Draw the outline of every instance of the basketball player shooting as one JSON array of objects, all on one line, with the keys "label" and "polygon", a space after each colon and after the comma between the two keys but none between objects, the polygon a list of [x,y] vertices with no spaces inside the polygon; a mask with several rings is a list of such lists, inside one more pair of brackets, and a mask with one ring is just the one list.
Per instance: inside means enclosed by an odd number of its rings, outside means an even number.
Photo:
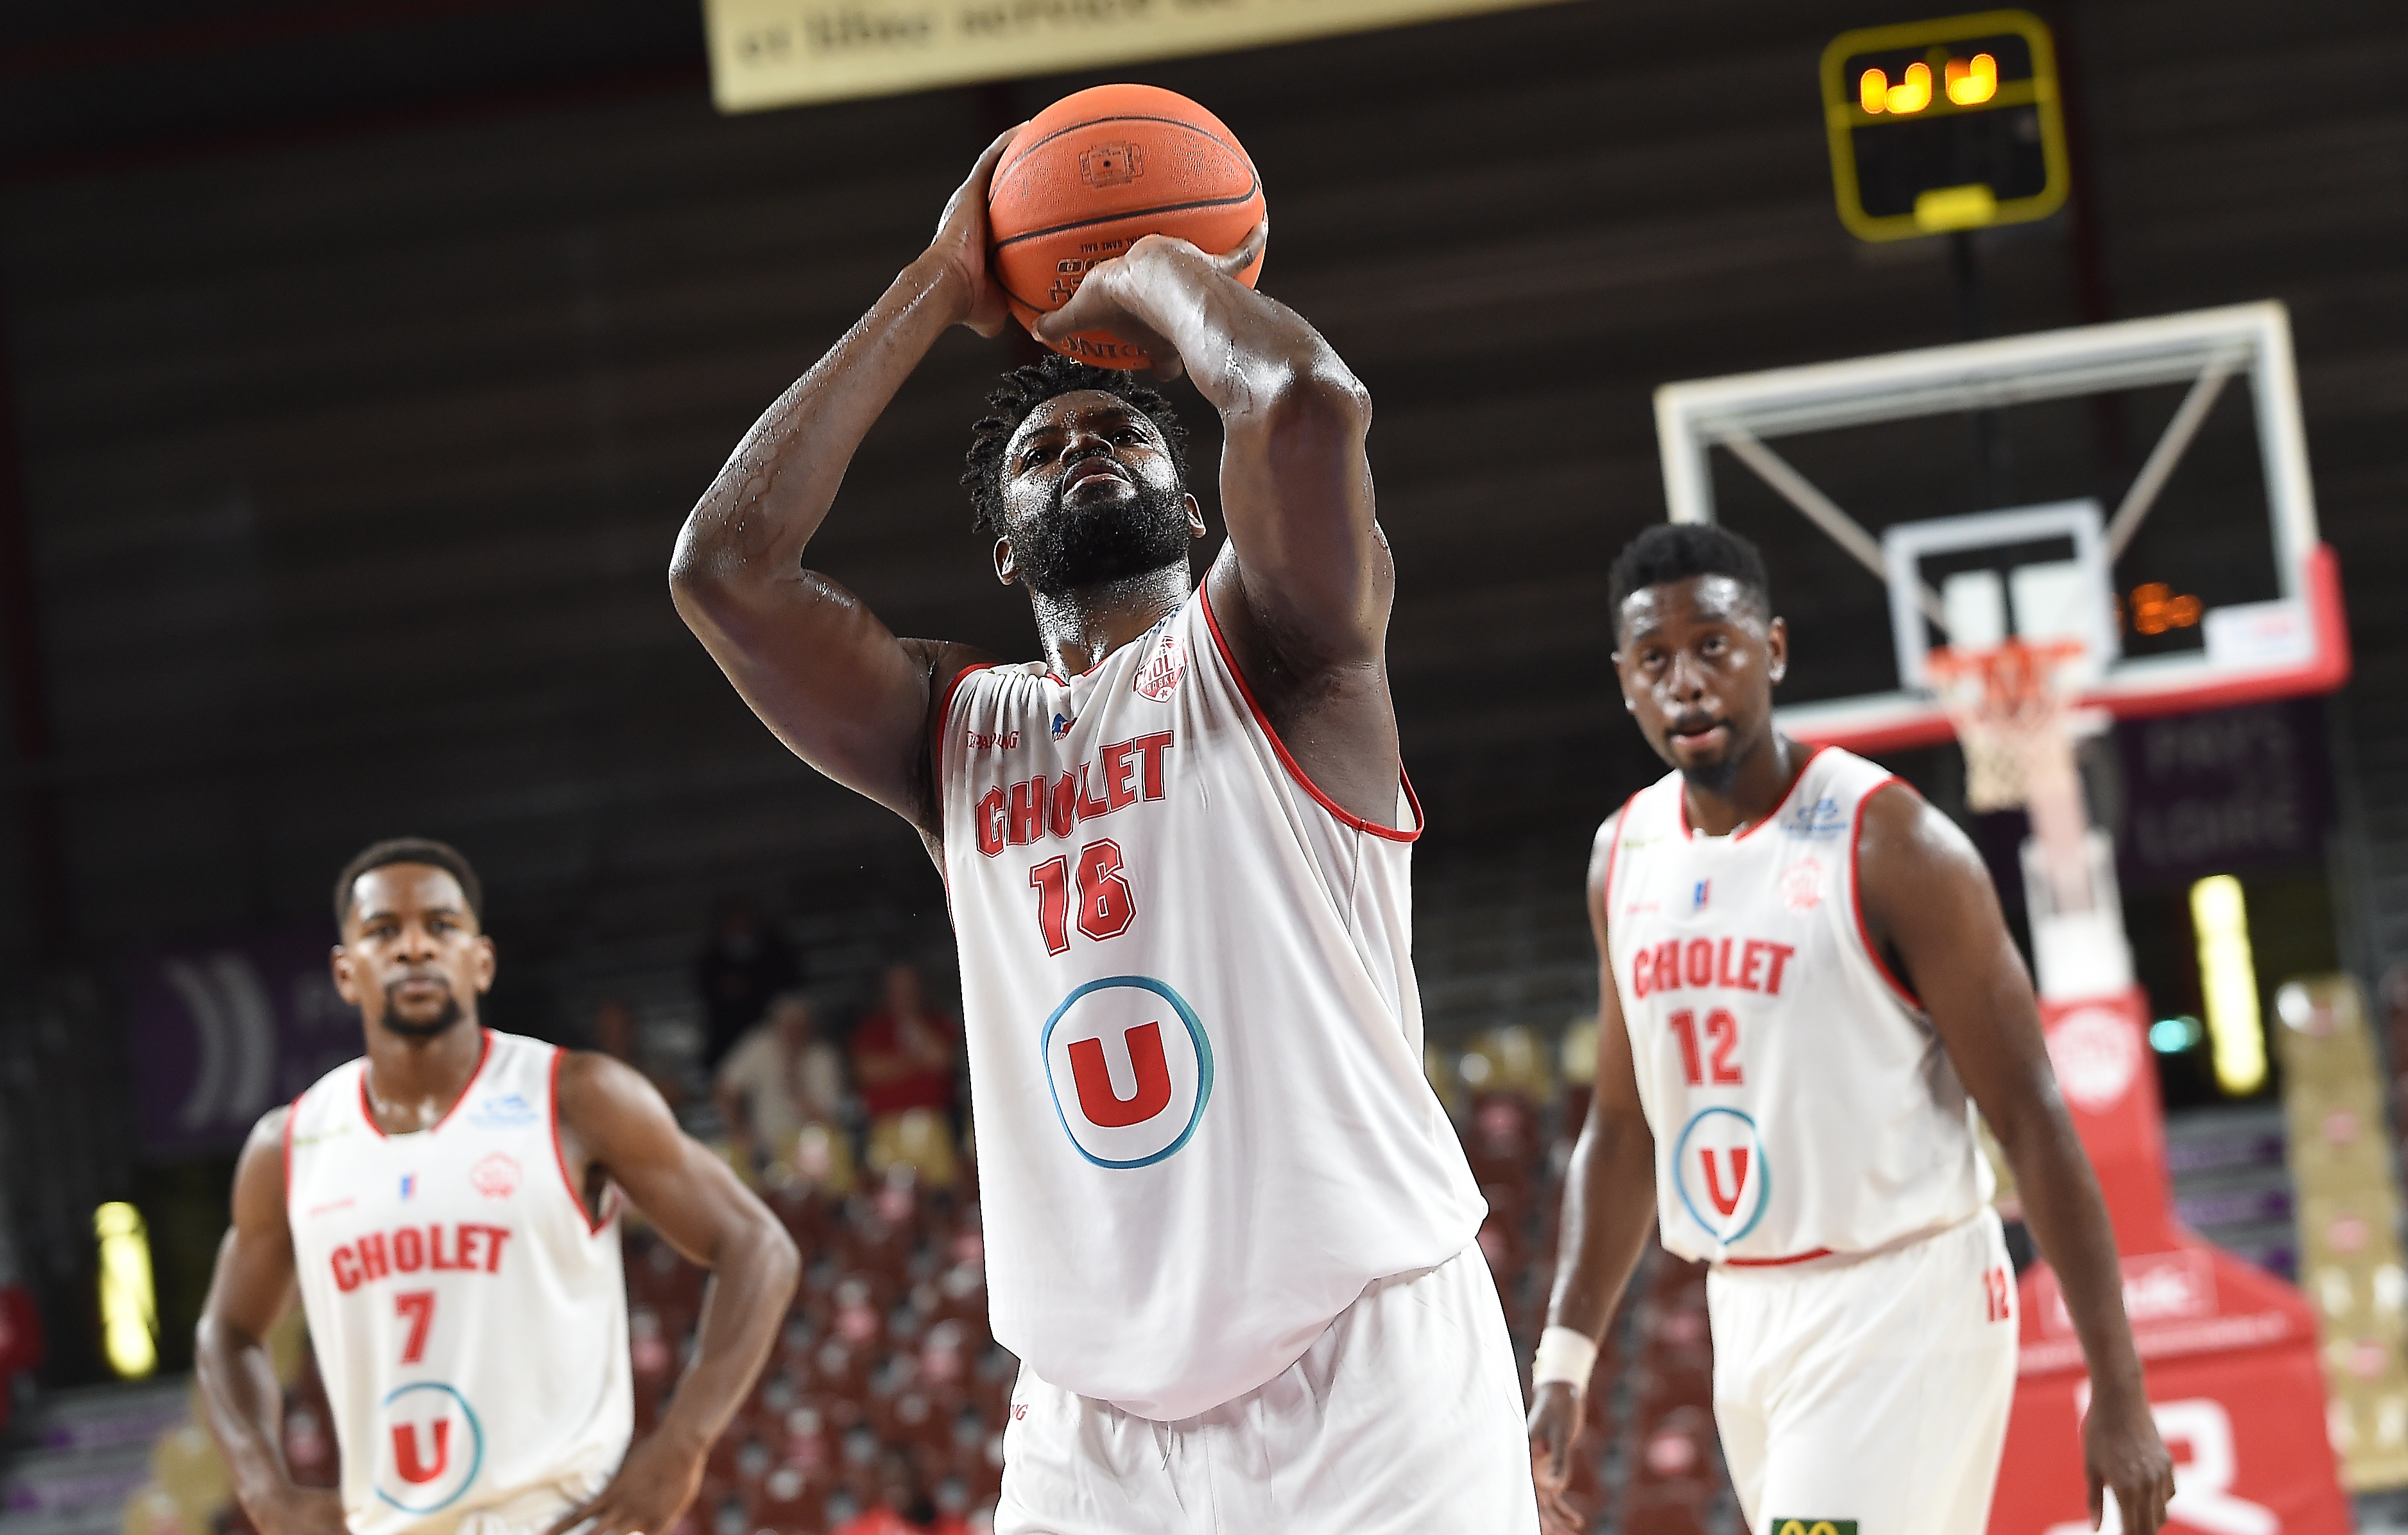
[{"label": "basketball player shooting", "polygon": [[2083,1442],[2094,1526],[2110,1489],[2128,1535],[2157,1530],[2172,1490],[2171,1459],[2155,1428],[2123,1304],[2114,1242],[2094,1175],[2056,1090],[2031,988],[1978,854],[1957,828],[1897,778],[1850,753],[1804,747],[1774,730],[1771,700],[1789,653],[1756,549],[1719,527],[1665,524],[1641,535],[1612,567],[1615,666],[1626,706],[1672,773],[1634,796],[1598,833],[1587,894],[1602,969],[1595,1095],[1566,1181],[1559,1265],[1537,1365],[1530,1430],[1550,1531],[1580,1528],[1561,1493],[1597,1345],[1654,1224],[1670,1252],[1708,1263],[1715,1412],[1727,1459],[1750,1528],[1909,1535],[1985,1528],[2016,1372],[2014,1284],[1967,1100],[1979,1107],[2013,1167],[2029,1226],[2057,1273],[2092,1378]]},{"label": "basketball player shooting", "polygon": [[896,638],[854,596],[801,564],[863,437],[929,348],[955,323],[993,337],[1008,316],[988,260],[987,184],[1010,135],[993,144],[950,203],[934,243],[750,432],[684,526],[671,575],[680,610],[763,721],[817,769],[895,811],[919,831],[946,877],[961,962],[994,1335],[1024,1361],[1007,1431],[997,1535],[1273,1529],[1298,1533],[1535,1531],[1537,1515],[1511,1340],[1476,1236],[1484,1207],[1456,1139],[1423,1075],[1420,1007],[1410,958],[1409,851],[1419,819],[1404,783],[1383,656],[1394,573],[1374,513],[1363,388],[1302,318],[1236,281],[1264,236],[1220,255],[1157,236],[1095,267],[1039,337],[1104,332],[1187,374],[1223,419],[1226,543],[1196,589],[1187,552],[1204,531],[1169,402],[1133,377],[1054,359],[1010,373],[974,433],[966,481],[999,581],[1026,591],[1045,658],[1006,666],[956,643]]},{"label": "basketball player shooting", "polygon": [[[201,1398],[243,1508],[262,1535],[663,1535],[695,1496],[709,1450],[750,1389],[786,1312],[799,1267],[791,1239],[715,1155],[682,1134],[652,1084],[617,1060],[480,1027],[477,1003],[495,975],[496,950],[481,930],[480,885],[466,859],[442,843],[403,839],[366,849],[337,881],[336,987],[361,1013],[367,1050],[260,1121],[236,1165],[232,1214],[195,1341]],[[630,1449],[633,1403],[619,1220],[624,1195],[674,1247],[712,1272],[695,1356],[654,1432]],[[297,1286],[335,1422],[341,1470],[339,1490],[294,1485],[282,1457],[282,1400],[265,1341]]]}]

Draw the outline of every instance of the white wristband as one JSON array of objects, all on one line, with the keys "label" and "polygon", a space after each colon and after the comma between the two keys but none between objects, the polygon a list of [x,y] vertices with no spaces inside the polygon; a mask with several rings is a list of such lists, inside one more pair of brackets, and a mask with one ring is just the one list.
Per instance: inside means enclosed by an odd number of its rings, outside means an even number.
[{"label": "white wristband", "polygon": [[1551,1325],[1543,1329],[1533,1363],[1533,1389],[1554,1381],[1570,1384],[1576,1393],[1584,1393],[1594,1369],[1599,1349],[1598,1343],[1575,1328]]}]

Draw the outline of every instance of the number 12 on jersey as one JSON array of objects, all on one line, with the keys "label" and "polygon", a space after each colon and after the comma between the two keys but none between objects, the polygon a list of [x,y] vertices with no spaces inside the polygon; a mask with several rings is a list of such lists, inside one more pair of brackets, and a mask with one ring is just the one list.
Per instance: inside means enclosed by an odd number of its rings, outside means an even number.
[{"label": "number 12 on jersey", "polygon": [[1705,1042],[1711,1045],[1711,1061],[1702,1059],[1698,1018],[1693,1011],[1684,1009],[1670,1013],[1667,1021],[1680,1046],[1686,1081],[1689,1085],[1736,1086],[1744,1084],[1742,1068],[1734,1058],[1739,1042],[1739,1022],[1727,1009],[1715,1008],[1704,1019]]},{"label": "number 12 on jersey", "polygon": [[[1115,840],[1104,838],[1082,847],[1076,859],[1077,929],[1091,940],[1101,940],[1117,937],[1126,930],[1135,916],[1134,894],[1123,871],[1122,851]],[[1060,955],[1069,949],[1068,930],[1072,893],[1070,858],[1057,856],[1030,869],[1029,883],[1039,894],[1039,922],[1049,954]]]}]

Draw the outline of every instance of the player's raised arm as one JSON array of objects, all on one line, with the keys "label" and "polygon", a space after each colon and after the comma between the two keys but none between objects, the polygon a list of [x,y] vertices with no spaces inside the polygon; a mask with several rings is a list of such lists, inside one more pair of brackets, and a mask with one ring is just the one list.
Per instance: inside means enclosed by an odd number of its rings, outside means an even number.
[{"label": "player's raised arm", "polygon": [[2114,1489],[2128,1535],[2146,1535],[2162,1525],[2173,1486],[2171,1458],[2154,1426],[2139,1359],[2122,1303],[2120,1270],[2114,1236],[2096,1177],[2057,1089],[2028,976],[2006,929],[1988,874],[1963,832],[1902,784],[1878,793],[1868,802],[1857,856],[1858,880],[1872,940],[1894,948],[1962,1080],[1993,1131],[2014,1172],[2027,1220],[2058,1279],[2088,1367],[2093,1394],[2083,1432],[2093,1519],[2100,1515],[2101,1486]]},{"label": "player's raised arm", "polygon": [[1297,312],[1240,282],[1234,275],[1253,264],[1268,231],[1260,225],[1237,251],[1211,257],[1186,241],[1151,236],[1088,273],[1073,298],[1037,325],[1040,338],[1110,330],[1186,373],[1222,418],[1225,438],[1220,490],[1230,546],[1206,580],[1216,617],[1243,673],[1307,773],[1348,811],[1373,822],[1389,823],[1397,809],[1397,735],[1383,662],[1395,569],[1376,518],[1372,481],[1365,448],[1371,413],[1369,395],[1326,340]]},{"label": "player's raised arm", "polygon": [[616,1182],[673,1248],[711,1272],[694,1357],[654,1431],[631,1448],[615,1477],[592,1501],[560,1518],[555,1531],[591,1519],[588,1535],[631,1535],[668,1530],[695,1496],[709,1451],[751,1389],[785,1319],[800,1267],[794,1242],[770,1212],[738,1183],[725,1163],[681,1131],[656,1089],[634,1069],[609,1056],[580,1052],[564,1058],[557,1078],[563,1157],[591,1204],[606,1180]]},{"label": "player's raised arm", "polygon": [[236,1171],[231,1227],[222,1241],[194,1341],[194,1366],[206,1419],[222,1448],[236,1499],[262,1535],[340,1535],[345,1527],[340,1497],[335,1490],[294,1485],[282,1453],[282,1394],[266,1344],[267,1336],[295,1296],[295,1263],[285,1201],[283,1140],[288,1107],[264,1115],[244,1148]]},{"label": "player's raised arm", "polygon": [[1617,812],[1598,832],[1588,876],[1587,905],[1599,964],[1599,1003],[1593,1098],[1567,1171],[1560,1215],[1557,1266],[1534,1377],[1529,1427],[1543,1522],[1550,1535],[1584,1528],[1562,1497],[1584,1417],[1584,1394],[1597,1349],[1654,1225],[1655,1139],[1641,1102],[1623,1009],[1607,951],[1609,877],[1621,817]]},{"label": "player's raised arm", "polygon": [[941,333],[958,323],[991,337],[1008,321],[1003,296],[987,269],[986,202],[989,178],[1011,134],[991,144],[947,206],[935,239],[836,346],[781,395],[747,433],[683,525],[669,577],[678,610],[755,711],[800,757],[932,833],[938,814],[927,764],[930,714],[952,674],[977,658],[959,645],[898,638],[848,590],[800,563],[863,438]]}]

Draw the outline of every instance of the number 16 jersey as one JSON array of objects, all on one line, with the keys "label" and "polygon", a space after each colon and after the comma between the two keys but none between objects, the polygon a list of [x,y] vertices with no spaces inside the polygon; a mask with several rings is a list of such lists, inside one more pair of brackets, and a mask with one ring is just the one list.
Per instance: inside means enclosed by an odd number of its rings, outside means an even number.
[{"label": "number 16 jersey", "polygon": [[1729,837],[1704,837],[1688,826],[1681,776],[1672,773],[1634,796],[1605,830],[1607,947],[1646,1116],[1656,1140],[1660,1239],[1669,1251],[1711,1263],[1771,1264],[1884,1249],[1956,1225],[1986,1205],[1993,1186],[1973,1136],[1971,1101],[1927,1016],[1868,945],[1855,857],[1867,801],[1896,780],[1878,766],[1837,749],[1813,753],[1771,816]]},{"label": "number 16 jersey", "polygon": [[1063,680],[1038,664],[968,671],[953,684],[937,745],[948,890],[959,945],[994,1335],[1046,1383],[1154,1420],[1181,1420],[1252,1390],[1288,1367],[1373,1280],[1441,1264],[1472,1241],[1485,1210],[1451,1126],[1424,1076],[1421,1010],[1411,960],[1410,851],[1419,814],[1400,781],[1396,830],[1349,815],[1307,781],[1254,704],[1200,589],[1161,624],[1081,676]]}]

